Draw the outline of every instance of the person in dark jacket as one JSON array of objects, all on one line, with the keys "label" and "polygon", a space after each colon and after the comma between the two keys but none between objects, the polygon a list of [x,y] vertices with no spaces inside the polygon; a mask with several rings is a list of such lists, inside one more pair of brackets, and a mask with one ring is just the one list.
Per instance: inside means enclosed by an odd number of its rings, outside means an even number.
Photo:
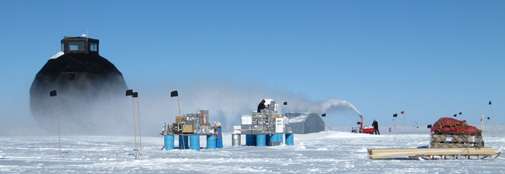
[{"label": "person in dark jacket", "polygon": [[374,134],[376,135],[380,135],[378,123],[374,118],[373,124],[372,122],[372,126],[373,126],[375,130]]},{"label": "person in dark jacket", "polygon": [[259,112],[257,113],[262,112],[260,111],[266,108],[265,104],[265,100],[263,99],[262,99],[257,108],[257,112]]}]

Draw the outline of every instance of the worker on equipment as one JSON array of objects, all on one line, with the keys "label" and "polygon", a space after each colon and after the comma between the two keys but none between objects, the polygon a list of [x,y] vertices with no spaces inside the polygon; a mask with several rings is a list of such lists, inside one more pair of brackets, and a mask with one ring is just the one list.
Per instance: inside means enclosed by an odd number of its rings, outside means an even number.
[{"label": "worker on equipment", "polygon": [[375,130],[374,134],[376,135],[380,135],[378,123],[374,118],[373,124],[372,122],[372,126],[373,126]]},{"label": "worker on equipment", "polygon": [[266,108],[265,104],[265,100],[263,99],[262,99],[257,108],[257,112],[259,112],[257,113],[262,112],[260,111]]}]

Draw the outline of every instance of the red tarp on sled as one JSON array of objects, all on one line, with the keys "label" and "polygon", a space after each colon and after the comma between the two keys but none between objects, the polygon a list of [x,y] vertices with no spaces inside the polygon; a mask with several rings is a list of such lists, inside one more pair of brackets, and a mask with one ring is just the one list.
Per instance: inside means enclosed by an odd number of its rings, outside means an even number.
[{"label": "red tarp on sled", "polygon": [[431,128],[431,132],[440,133],[461,134],[473,135],[476,134],[480,133],[480,130],[475,127],[476,126],[471,126],[467,125],[465,120],[462,121],[455,119],[447,117],[443,117],[445,118],[440,118]]}]

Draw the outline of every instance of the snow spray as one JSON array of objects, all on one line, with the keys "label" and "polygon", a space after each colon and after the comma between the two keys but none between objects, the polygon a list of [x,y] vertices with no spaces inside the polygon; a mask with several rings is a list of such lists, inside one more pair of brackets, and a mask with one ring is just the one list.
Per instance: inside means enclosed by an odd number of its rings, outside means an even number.
[{"label": "snow spray", "polygon": [[357,109],[356,107],[349,102],[341,99],[330,98],[325,102],[322,105],[321,112],[324,113],[331,111],[342,109],[350,109],[357,113],[358,115],[362,115]]}]

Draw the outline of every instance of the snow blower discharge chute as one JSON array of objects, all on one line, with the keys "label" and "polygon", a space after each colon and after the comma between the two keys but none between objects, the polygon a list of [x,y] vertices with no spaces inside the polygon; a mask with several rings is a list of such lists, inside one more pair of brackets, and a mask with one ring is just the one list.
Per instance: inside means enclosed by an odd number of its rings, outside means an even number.
[{"label": "snow blower discharge chute", "polygon": [[375,132],[375,128],[372,126],[363,127],[363,117],[364,116],[360,115],[360,122],[357,122],[358,126],[359,125],[361,126],[356,128],[353,127],[351,131],[351,132],[356,133],[361,133],[374,134]]}]

